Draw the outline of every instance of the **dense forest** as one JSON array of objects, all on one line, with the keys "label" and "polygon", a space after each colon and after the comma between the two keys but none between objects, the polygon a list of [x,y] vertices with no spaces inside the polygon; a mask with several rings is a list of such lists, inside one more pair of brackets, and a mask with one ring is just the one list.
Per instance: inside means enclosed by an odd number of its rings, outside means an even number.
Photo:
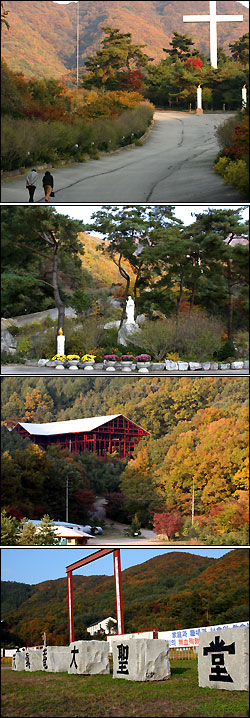
[{"label": "dense forest", "polygon": [[[156,557],[122,572],[122,578],[125,630],[127,632],[146,629],[171,630],[248,620],[248,603],[249,599],[248,578],[248,568],[249,558],[247,549],[234,549],[220,559],[209,558],[182,552],[174,552]],[[59,645],[68,643],[67,577],[31,585],[13,582],[2,582],[2,614],[10,629],[3,634],[3,644],[11,646],[41,643],[41,634],[46,631],[48,644]],[[114,582],[113,577],[103,576],[86,576],[74,575],[73,579],[74,591],[74,607],[76,640],[91,638],[86,632],[86,627],[107,616],[116,616]]]},{"label": "dense forest", "polygon": [[[204,377],[200,378],[143,378],[136,380],[104,377],[80,379],[76,378],[24,378],[12,378],[2,379],[2,504],[12,514],[38,518],[45,512],[55,519],[65,517],[64,497],[65,475],[71,474],[72,520],[84,521],[96,494],[108,497],[107,515],[129,524],[136,516],[142,526],[152,526],[155,514],[177,515],[181,519],[177,531],[185,535],[198,536],[207,543],[245,542],[248,516],[248,379],[243,377],[225,378]],[[19,421],[38,422],[60,421],[116,413],[121,413],[150,432],[149,438],[142,440],[136,448],[133,459],[127,464],[119,461],[115,455],[108,456],[106,461],[89,454],[77,456],[52,446],[46,453],[38,447],[7,430]],[[192,492],[195,488],[193,523],[191,527]]]}]

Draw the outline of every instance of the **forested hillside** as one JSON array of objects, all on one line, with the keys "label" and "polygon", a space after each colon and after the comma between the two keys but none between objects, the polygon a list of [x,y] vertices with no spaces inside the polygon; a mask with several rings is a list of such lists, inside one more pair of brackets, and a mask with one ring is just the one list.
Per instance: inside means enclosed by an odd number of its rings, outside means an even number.
[{"label": "forested hillside", "polygon": [[[39,518],[46,509],[54,519],[64,517],[63,489],[69,465],[72,477],[71,492],[74,497],[72,519],[82,520],[93,501],[93,494],[108,495],[108,516],[129,523],[136,514],[142,526],[152,525],[154,513],[171,512],[181,516],[180,530],[213,542],[233,539],[231,533],[244,531],[248,518],[247,502],[248,496],[248,379],[243,377],[161,378],[144,378],[138,379],[97,377],[92,379],[64,378],[17,378],[3,378],[2,385],[3,452],[2,503],[15,513],[15,509],[22,507],[23,515],[34,513],[33,518]],[[105,461],[88,453],[77,456],[52,446],[47,453],[28,441],[12,435],[5,429],[20,421],[41,422],[58,421],[118,413],[123,414],[150,432],[150,436],[138,444],[132,461],[121,463],[114,454]],[[195,486],[195,521],[192,527],[190,523],[193,482]],[[32,466],[33,480],[31,486],[26,476]],[[78,503],[75,492],[80,490],[81,499]],[[81,489],[87,492],[85,499]]]},{"label": "forested hillside", "polygon": [[[103,33],[103,26],[119,27],[123,32],[131,32],[135,43],[145,44],[145,52],[157,62],[164,57],[163,47],[169,47],[173,30],[179,33],[192,35],[194,42],[201,51],[208,54],[209,50],[209,33],[208,24],[183,24],[182,17],[186,14],[203,14],[207,12],[204,2],[164,2],[160,1],[128,2],[121,2],[106,0],[86,0],[80,3],[80,67],[84,67],[84,61],[98,49]],[[47,77],[52,76],[59,78],[68,75],[71,69],[76,67],[76,7],[74,2],[67,5],[57,4],[49,0],[44,4],[36,2],[5,0],[4,6],[9,13],[8,18],[11,30],[3,30],[3,57],[12,69],[23,72],[25,76]],[[242,14],[245,22],[237,23],[218,23],[218,35],[219,45],[224,48],[248,31],[248,9],[236,1],[217,2],[217,14]],[[42,60],[46,56],[46,63]]]},{"label": "forested hillside", "polygon": [[[175,552],[158,556],[146,562],[125,570],[122,574],[125,632],[147,629],[169,630],[208,625],[221,622],[248,621],[248,549],[237,549],[231,551],[219,560],[186,553]],[[60,645],[68,642],[68,628],[67,586],[66,577],[52,581],[46,581],[36,585],[28,585],[11,582],[2,582],[2,615],[10,626],[9,633],[4,636],[6,643],[24,645],[28,643],[40,643],[42,633],[46,630],[48,644]],[[103,576],[86,576],[75,575],[73,579],[74,585],[74,604],[76,640],[87,638],[86,627],[107,616],[115,616],[115,594],[113,577]],[[18,593],[21,599],[19,603]]]}]

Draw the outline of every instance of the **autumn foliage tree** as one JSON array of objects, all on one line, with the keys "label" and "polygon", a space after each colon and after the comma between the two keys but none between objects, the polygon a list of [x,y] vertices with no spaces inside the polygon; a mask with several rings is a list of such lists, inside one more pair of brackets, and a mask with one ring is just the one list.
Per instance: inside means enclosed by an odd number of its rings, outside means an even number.
[{"label": "autumn foliage tree", "polygon": [[180,513],[175,511],[171,512],[155,513],[153,517],[153,526],[154,530],[157,535],[162,535],[166,536],[169,540],[174,538],[180,531],[182,526],[183,520]]}]

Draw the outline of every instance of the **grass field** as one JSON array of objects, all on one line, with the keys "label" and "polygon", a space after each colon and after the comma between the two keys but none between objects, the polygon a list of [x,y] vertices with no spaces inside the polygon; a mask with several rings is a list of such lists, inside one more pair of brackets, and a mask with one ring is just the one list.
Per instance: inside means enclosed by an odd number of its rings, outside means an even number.
[{"label": "grass field", "polygon": [[2,716],[8,716],[12,718],[41,717],[76,717],[142,717],[148,718],[165,717],[216,717],[221,718],[225,716],[235,718],[248,716],[248,692],[202,689],[198,687],[196,660],[171,662],[171,678],[165,682],[149,683],[132,682],[121,679],[114,679],[110,676],[89,676],[69,675],[65,673],[57,674],[16,672],[8,668],[2,668]]}]

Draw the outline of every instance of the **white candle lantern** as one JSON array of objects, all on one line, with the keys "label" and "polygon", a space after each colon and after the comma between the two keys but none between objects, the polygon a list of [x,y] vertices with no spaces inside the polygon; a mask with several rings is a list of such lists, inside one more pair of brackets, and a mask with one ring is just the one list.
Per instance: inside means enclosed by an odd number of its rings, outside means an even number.
[{"label": "white candle lantern", "polygon": [[203,114],[202,103],[202,89],[200,85],[197,88],[197,108],[196,112],[201,114],[202,112]]}]

